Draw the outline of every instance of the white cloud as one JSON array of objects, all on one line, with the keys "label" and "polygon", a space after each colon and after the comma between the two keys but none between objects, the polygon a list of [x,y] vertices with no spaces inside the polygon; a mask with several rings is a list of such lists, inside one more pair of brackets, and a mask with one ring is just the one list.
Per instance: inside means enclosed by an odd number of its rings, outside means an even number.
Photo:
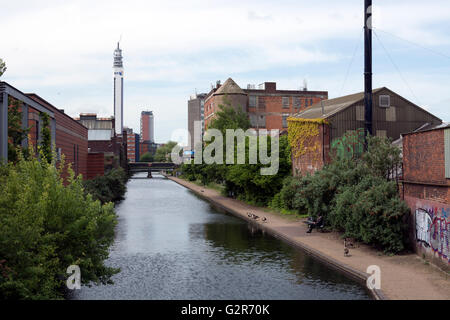
[{"label": "white cloud", "polygon": [[[124,122],[138,131],[140,106],[150,106],[155,112],[156,137],[162,141],[169,138],[168,129],[186,126],[186,100],[196,87],[201,91],[209,90],[209,83],[234,75],[246,81],[242,84],[277,80],[279,88],[288,85],[298,88],[306,75],[315,89],[337,92],[342,84],[343,74],[323,76],[323,68],[339,65],[344,73],[354,47],[339,51],[333,46],[350,40],[355,42],[361,32],[363,16],[361,1],[237,1],[105,1],[1,1],[0,30],[6,30],[1,36],[0,55],[7,63],[8,69],[3,78],[23,91],[49,94],[43,98],[62,104],[68,113],[74,114],[94,108],[107,114],[112,112],[112,54],[116,43],[121,35],[125,70],[125,101],[127,107]],[[379,0],[375,6],[374,26],[415,42],[438,49],[450,43],[450,37],[441,25],[450,20],[450,2],[397,1]],[[318,74],[309,70],[287,79],[284,75],[274,76],[273,70],[312,66],[317,69]],[[415,84],[419,95],[426,101],[429,95],[430,86],[440,86],[437,80],[427,79],[428,86]],[[363,80],[349,77],[349,85],[357,87]],[[443,92],[440,101],[450,98],[448,93]]]}]

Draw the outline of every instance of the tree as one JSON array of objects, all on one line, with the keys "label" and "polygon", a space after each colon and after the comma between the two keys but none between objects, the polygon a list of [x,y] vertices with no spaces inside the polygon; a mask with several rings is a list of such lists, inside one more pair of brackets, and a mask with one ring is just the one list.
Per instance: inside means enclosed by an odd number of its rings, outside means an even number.
[{"label": "tree", "polygon": [[217,117],[212,120],[208,127],[208,128],[212,128],[217,129],[221,131],[224,136],[227,129],[241,129],[245,131],[251,127],[251,124],[247,115],[241,108],[236,108],[232,106],[230,101],[226,96],[224,100],[224,105],[219,105],[220,110],[216,113]]},{"label": "tree", "polygon": [[157,162],[167,162],[171,160],[170,157],[170,152],[171,154],[173,148],[177,145],[177,142],[172,141],[168,141],[167,143],[162,146],[159,147],[156,151],[156,153],[154,157],[154,161]]},{"label": "tree", "polygon": [[4,61],[0,58],[0,78],[3,75],[7,68],[6,69],[6,65]]},{"label": "tree", "polygon": [[69,168],[69,178],[64,181],[61,177],[64,167],[63,161],[56,167],[54,162],[39,161],[34,155],[25,160],[19,152],[18,162],[0,166],[0,184],[2,188],[0,195],[0,300],[9,299],[62,299],[62,289],[65,284],[67,266],[78,265],[82,271],[82,284],[95,283],[110,283],[111,276],[119,270],[104,265],[109,253],[109,248],[114,239],[114,228],[117,222],[112,202],[104,205],[84,193],[81,176],[75,177],[73,171]]},{"label": "tree", "polygon": [[[24,129],[22,127],[22,113],[19,109],[19,101],[10,97],[9,96],[8,120],[8,159],[13,162],[17,161],[17,157],[18,149],[20,150],[21,143],[24,138],[26,138],[30,128]],[[28,150],[21,150],[22,152],[27,153]]]},{"label": "tree", "polygon": [[144,153],[140,158],[139,161],[142,162],[153,162],[154,158],[152,154],[149,152]]},{"label": "tree", "polygon": [[[250,164],[249,157],[250,141],[249,137],[245,137],[245,164],[187,164],[182,166],[182,171],[185,177],[192,181],[198,180],[205,185],[211,182],[221,183],[225,185],[225,194],[252,203],[266,205],[270,202],[275,194],[282,188],[284,178],[290,174],[291,170],[291,164],[290,147],[288,141],[287,136],[281,136],[279,141],[278,166],[278,173],[271,175],[261,175],[261,169],[268,166],[260,163],[254,164]],[[208,129],[218,129],[225,137],[227,129],[241,129],[245,131],[251,127],[247,114],[239,108],[234,108],[231,104],[228,99],[225,99],[224,104],[219,106],[221,111],[217,112],[217,116],[210,124]],[[271,145],[271,137],[267,137],[267,150],[272,154]],[[234,143],[234,158],[237,159],[238,154],[238,150],[235,139]],[[224,139],[224,162],[226,157],[226,139]],[[260,136],[256,140],[258,150]]]},{"label": "tree", "polygon": [[51,139],[50,120],[49,116],[47,113],[41,112],[40,115],[42,119],[42,123],[41,134],[42,139],[40,149],[42,150],[42,154],[47,162],[50,163],[52,162],[52,150]]}]

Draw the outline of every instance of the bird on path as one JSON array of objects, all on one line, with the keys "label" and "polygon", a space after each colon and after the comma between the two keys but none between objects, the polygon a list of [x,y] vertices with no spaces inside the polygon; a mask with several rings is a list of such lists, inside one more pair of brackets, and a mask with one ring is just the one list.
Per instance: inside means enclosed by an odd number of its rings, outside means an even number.
[{"label": "bird on path", "polygon": [[259,216],[255,215],[253,215],[253,218],[256,220],[260,219],[259,218]]},{"label": "bird on path", "polygon": [[263,217],[262,220],[262,222],[267,222],[267,218],[265,217]]},{"label": "bird on path", "polygon": [[349,255],[349,249],[348,248],[344,248],[344,256],[348,257]]},{"label": "bird on path", "polygon": [[251,218],[252,218],[252,214],[248,212],[247,213],[248,217]]}]

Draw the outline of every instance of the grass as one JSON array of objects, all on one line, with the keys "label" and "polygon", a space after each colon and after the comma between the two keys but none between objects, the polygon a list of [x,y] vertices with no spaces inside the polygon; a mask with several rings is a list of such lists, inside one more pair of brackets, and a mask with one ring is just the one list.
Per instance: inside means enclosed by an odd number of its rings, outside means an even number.
[{"label": "grass", "polygon": [[[303,219],[308,217],[308,214],[298,214],[297,211],[293,210],[281,209],[277,209],[265,206],[256,205],[255,203],[251,203],[244,200],[243,202],[256,207],[264,211],[279,215],[287,218],[291,220]],[[189,181],[181,176],[179,177],[181,179],[199,186],[215,190],[224,195],[225,187],[221,184],[213,182],[206,184],[208,185],[203,185],[200,180],[193,181]]]},{"label": "grass", "polygon": [[184,177],[178,177],[188,182],[193,183],[199,186],[215,190],[221,193],[222,193],[225,188],[223,185],[216,183],[212,182],[207,184],[208,185],[203,185],[200,180],[192,181],[187,181],[189,180],[182,178]]}]

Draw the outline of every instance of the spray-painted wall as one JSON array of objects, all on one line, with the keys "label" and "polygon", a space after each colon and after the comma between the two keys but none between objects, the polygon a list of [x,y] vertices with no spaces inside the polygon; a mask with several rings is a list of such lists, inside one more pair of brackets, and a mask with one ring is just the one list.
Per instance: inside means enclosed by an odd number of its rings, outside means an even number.
[{"label": "spray-painted wall", "polygon": [[403,196],[411,210],[410,238],[415,242],[415,247],[419,255],[424,255],[445,269],[450,270],[450,250],[449,246],[450,226],[450,179],[446,179],[445,166],[448,160],[445,155],[444,128],[407,134],[403,136]]},{"label": "spray-painted wall", "polygon": [[449,220],[450,207],[445,207],[441,206],[431,207],[424,206],[415,210],[415,228],[417,245],[422,247],[423,251],[433,251],[430,252],[450,264],[450,249],[449,245],[450,229],[450,218]]}]

